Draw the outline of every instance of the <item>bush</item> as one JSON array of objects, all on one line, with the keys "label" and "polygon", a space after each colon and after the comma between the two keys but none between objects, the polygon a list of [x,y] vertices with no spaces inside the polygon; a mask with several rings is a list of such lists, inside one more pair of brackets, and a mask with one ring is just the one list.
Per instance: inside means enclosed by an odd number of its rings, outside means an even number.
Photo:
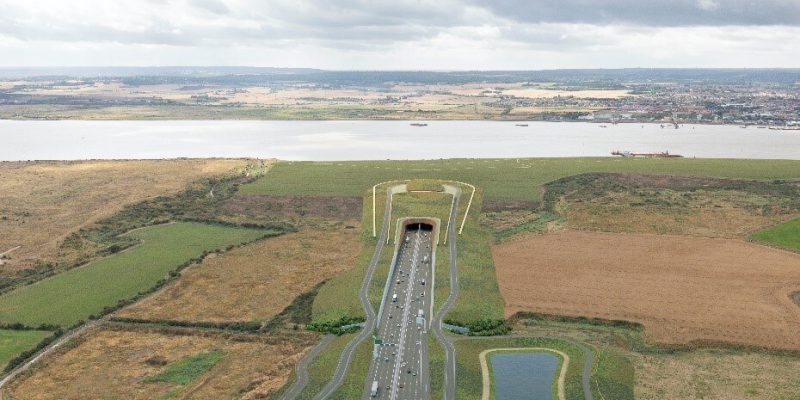
[{"label": "bush", "polygon": [[449,319],[447,319],[443,322],[450,325],[460,326],[469,329],[468,336],[496,336],[508,334],[511,330],[511,327],[507,325],[505,320],[501,319],[483,319],[472,321],[465,323]]},{"label": "bush", "polygon": [[356,332],[362,328],[357,325],[365,321],[364,316],[356,317],[351,317],[343,316],[337,320],[320,322],[313,322],[307,325],[307,329],[323,333],[329,333],[339,335]]}]

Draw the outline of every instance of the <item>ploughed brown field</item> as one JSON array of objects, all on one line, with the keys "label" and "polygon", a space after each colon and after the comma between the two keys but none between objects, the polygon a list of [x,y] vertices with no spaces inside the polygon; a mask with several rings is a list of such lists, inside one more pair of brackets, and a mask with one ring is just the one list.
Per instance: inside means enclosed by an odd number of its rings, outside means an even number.
[{"label": "ploughed brown field", "polygon": [[800,255],[738,240],[641,234],[608,234],[565,230],[538,236],[531,236],[494,246],[492,251],[501,291],[506,300],[506,316],[522,311],[634,321],[643,324],[647,338],[664,343],[684,343],[696,341],[724,342],[784,349],[800,350],[800,306],[792,301],[791,295],[800,288]]}]

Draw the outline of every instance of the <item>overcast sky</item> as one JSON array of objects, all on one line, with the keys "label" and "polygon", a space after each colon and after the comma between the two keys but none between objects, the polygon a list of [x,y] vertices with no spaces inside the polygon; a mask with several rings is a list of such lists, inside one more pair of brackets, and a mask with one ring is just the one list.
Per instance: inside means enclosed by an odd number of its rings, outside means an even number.
[{"label": "overcast sky", "polygon": [[0,0],[0,66],[147,66],[214,65],[304,67],[331,69],[436,69],[440,70],[653,67],[800,67],[800,0],[391,0],[51,0]]}]

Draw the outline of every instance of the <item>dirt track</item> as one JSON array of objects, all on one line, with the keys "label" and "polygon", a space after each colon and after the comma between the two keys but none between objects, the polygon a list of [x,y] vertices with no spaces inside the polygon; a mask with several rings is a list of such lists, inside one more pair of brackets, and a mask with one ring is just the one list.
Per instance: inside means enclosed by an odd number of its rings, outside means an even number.
[{"label": "dirt track", "polygon": [[792,301],[790,294],[800,289],[800,255],[748,243],[740,240],[633,234],[614,234],[562,231],[545,235],[529,237],[494,247],[493,254],[501,290],[506,302],[507,316],[522,310],[552,314],[620,319],[642,323],[649,338],[664,343],[682,343],[697,340],[720,341],[777,348],[800,349],[800,307]]}]

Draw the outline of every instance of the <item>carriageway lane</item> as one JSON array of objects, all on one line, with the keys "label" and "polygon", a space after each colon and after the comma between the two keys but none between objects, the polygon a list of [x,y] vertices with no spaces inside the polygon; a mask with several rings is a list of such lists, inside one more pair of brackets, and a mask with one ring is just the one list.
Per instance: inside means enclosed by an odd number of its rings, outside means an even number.
[{"label": "carriageway lane", "polygon": [[[411,224],[398,247],[396,261],[391,277],[387,277],[387,289],[378,325],[377,335],[385,344],[374,347],[375,353],[365,381],[364,399],[374,398],[395,400],[402,399],[424,399],[429,397],[430,383],[428,360],[427,335],[432,296],[432,255],[433,231],[420,229],[422,225]],[[373,398],[370,393],[373,382],[378,382],[378,393]]]}]

